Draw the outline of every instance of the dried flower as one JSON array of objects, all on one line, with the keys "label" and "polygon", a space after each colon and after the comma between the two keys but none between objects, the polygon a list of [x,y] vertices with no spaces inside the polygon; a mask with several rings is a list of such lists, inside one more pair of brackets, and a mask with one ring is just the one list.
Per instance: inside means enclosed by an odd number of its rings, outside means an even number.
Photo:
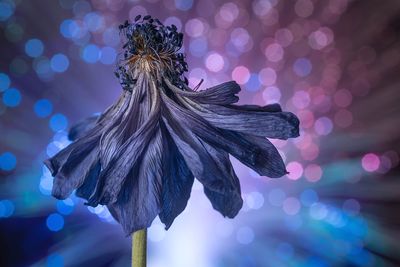
[{"label": "dried flower", "polygon": [[215,209],[225,216],[232,218],[236,216],[243,204],[239,182],[228,157],[229,153],[261,175],[279,177],[287,173],[282,159],[277,150],[266,138],[286,139],[299,136],[299,120],[291,112],[283,112],[278,104],[264,106],[246,105],[235,105],[240,88],[236,82],[231,81],[200,91],[189,88],[184,73],[188,70],[183,53],[178,52],[182,45],[183,33],[178,33],[175,26],[164,26],[156,19],[146,16],[142,19],[139,15],[132,24],[127,22],[119,27],[126,39],[124,56],[119,61],[116,73],[124,89],[118,101],[97,117],[92,117],[71,128],[70,137],[73,141],[70,145],[45,162],[55,178],[52,193],[58,199],[66,199],[76,188],[76,195],[87,200],[87,205],[94,206],[101,204],[106,205],[115,219],[120,223],[127,234],[150,226],[157,214],[168,230],[174,219],[186,208],[195,176],[203,185],[205,193]]}]

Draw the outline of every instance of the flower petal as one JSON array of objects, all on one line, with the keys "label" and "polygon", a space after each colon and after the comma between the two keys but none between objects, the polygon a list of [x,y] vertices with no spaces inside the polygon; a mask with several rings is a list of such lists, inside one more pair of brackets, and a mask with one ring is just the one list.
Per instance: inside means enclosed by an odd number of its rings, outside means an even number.
[{"label": "flower petal", "polygon": [[[167,96],[162,93],[162,97],[168,110],[164,112],[162,118],[171,136],[190,169],[195,176],[203,185],[208,196],[212,202],[214,207],[224,215],[231,217],[235,216],[242,206],[242,202],[240,194],[240,186],[236,176],[233,171],[227,154],[213,147],[209,144],[205,142],[190,129],[197,126],[197,122],[193,120],[185,114],[184,110],[173,102]],[[220,202],[225,201],[225,203]]]},{"label": "flower petal", "polygon": [[108,202],[108,207],[112,210],[112,214],[121,224],[126,234],[129,235],[137,230],[150,227],[151,223],[160,211],[162,178],[163,170],[162,165],[164,156],[163,137],[159,129],[152,139],[144,155],[137,173],[133,172],[126,179],[118,197],[116,202]]},{"label": "flower petal", "polygon": [[167,230],[171,226],[174,220],[185,208],[189,199],[194,179],[193,175],[175,144],[166,129],[163,130],[163,135],[165,139],[166,150],[168,154],[164,160],[163,169],[162,199],[161,211],[159,215],[160,219],[165,225]]},{"label": "flower petal", "polygon": [[267,106],[258,108],[254,106],[217,105],[209,104],[199,104],[185,97],[180,97],[182,104],[187,108],[196,113],[216,127],[264,137],[283,139],[286,139],[299,136],[299,120],[293,113],[287,112],[279,112],[280,107],[276,106]]},{"label": "flower petal", "polygon": [[[232,138],[236,140],[238,144],[238,148],[242,149],[242,151],[233,149],[229,151],[232,155],[244,164],[249,167],[255,171],[260,175],[265,176],[272,178],[277,178],[287,174],[284,162],[278,151],[272,143],[266,138],[230,131],[225,130],[224,135],[228,138]],[[243,150],[248,150],[248,153],[252,153],[253,157],[246,156],[247,153],[243,153]]]},{"label": "flower petal", "polygon": [[192,138],[199,138],[205,141],[209,144],[217,148],[224,150],[238,159],[243,163],[260,174],[270,177],[281,177],[287,173],[281,157],[275,147],[265,138],[242,133],[238,132],[220,129],[212,125],[197,114],[182,107],[166,96],[162,94],[162,98],[173,116],[188,128],[188,132],[195,136]]},{"label": "flower petal", "polygon": [[[141,159],[146,150],[146,146],[154,139],[154,136],[159,130],[158,122],[160,117],[160,100],[158,90],[150,81],[144,79],[142,84],[137,88],[143,91],[136,94],[147,96],[147,98],[133,98],[131,102],[127,117],[126,128],[122,129],[120,135],[116,131],[117,136],[112,136],[108,139],[103,141],[106,145],[101,148],[101,163],[104,168],[100,173],[99,180],[94,193],[88,201],[87,205],[94,206],[101,204],[108,204],[116,201],[119,193],[127,177],[132,170],[140,167]],[[137,100],[143,104],[141,108],[145,110],[139,115],[134,118],[133,117],[131,108],[136,108],[139,104]],[[123,129],[130,129],[132,125],[132,133]],[[135,121],[136,118],[139,118],[139,122]],[[127,134],[128,138],[124,141]]]},{"label": "flower petal", "polygon": [[[201,140],[203,145],[217,165],[219,166],[229,179],[228,183],[229,181],[229,187],[225,187],[226,191],[222,192],[214,191],[211,187],[204,186],[204,191],[206,195],[212,203],[213,208],[220,212],[223,216],[227,216],[230,218],[234,218],[242,207],[243,203],[241,196],[240,182],[234,171],[230,161],[228,153],[220,150],[212,146]],[[232,185],[233,190],[229,189]]]},{"label": "flower petal", "polygon": [[194,91],[187,87],[187,91],[182,90],[173,85],[168,79],[164,79],[165,82],[170,89],[176,94],[183,96],[188,97],[200,103],[205,103],[222,105],[235,103],[240,99],[236,95],[240,90],[240,86],[234,81],[230,81],[199,91]]},{"label": "flower petal", "polygon": [[94,147],[96,148],[91,149],[89,153],[77,158],[70,160],[78,163],[67,172],[60,172],[56,175],[54,179],[52,191],[52,195],[58,199],[64,199],[68,197],[72,192],[74,190],[82,185],[87,177],[89,177],[91,173],[91,170],[98,161],[98,147]]}]

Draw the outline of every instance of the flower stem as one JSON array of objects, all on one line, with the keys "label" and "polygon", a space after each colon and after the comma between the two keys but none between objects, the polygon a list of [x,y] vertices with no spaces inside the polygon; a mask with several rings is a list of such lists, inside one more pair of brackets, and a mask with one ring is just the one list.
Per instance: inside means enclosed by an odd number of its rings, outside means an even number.
[{"label": "flower stem", "polygon": [[133,233],[132,240],[132,267],[146,267],[147,242],[147,229],[142,229]]}]

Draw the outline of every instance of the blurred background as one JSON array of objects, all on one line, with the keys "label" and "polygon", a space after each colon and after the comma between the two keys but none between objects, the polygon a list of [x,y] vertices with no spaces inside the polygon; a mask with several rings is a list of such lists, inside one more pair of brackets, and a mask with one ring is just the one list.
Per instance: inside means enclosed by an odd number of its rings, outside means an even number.
[{"label": "blurred background", "polygon": [[241,85],[240,103],[266,104],[278,102],[287,110],[296,113],[301,121],[301,137],[287,141],[273,141],[283,156],[290,174],[280,179],[262,178],[232,158],[242,186],[244,207],[235,219],[225,219],[211,207],[199,183],[195,183],[188,206],[167,232],[157,218],[149,230],[148,267],[198,267],[307,266],[314,267],[337,266],[400,266],[400,183],[399,179],[400,51],[400,0],[256,0],[252,1],[182,0],[0,0],[0,266],[115,266],[130,266],[130,241],[104,207],[88,208],[74,195],[62,202],[51,197],[52,177],[41,162],[69,144],[66,134],[69,127],[81,119],[104,110],[115,101],[122,90],[113,74],[116,58],[122,49],[117,25],[140,14],[149,14],[167,24],[175,24],[184,34],[184,48],[189,66],[188,78],[192,87],[204,78],[202,89],[233,79]]}]

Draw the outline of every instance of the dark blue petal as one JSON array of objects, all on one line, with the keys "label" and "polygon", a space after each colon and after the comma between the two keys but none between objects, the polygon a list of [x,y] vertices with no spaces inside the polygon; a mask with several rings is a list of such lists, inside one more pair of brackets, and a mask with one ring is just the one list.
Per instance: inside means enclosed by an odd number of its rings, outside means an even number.
[{"label": "dark blue petal", "polygon": [[162,164],[164,156],[163,153],[163,143],[161,131],[157,131],[144,154],[139,168],[135,169],[125,180],[116,202],[109,202],[108,207],[112,210],[112,214],[121,224],[126,234],[129,235],[133,232],[150,226],[155,217],[160,213],[162,177],[163,173]]},{"label": "dark blue petal", "polygon": [[168,154],[165,159],[163,166],[163,168],[162,202],[161,211],[159,215],[160,219],[165,225],[167,230],[170,227],[174,220],[185,208],[189,199],[194,179],[193,175],[175,144],[166,130],[164,130],[165,134],[164,135],[166,143],[166,147],[165,148]]}]

